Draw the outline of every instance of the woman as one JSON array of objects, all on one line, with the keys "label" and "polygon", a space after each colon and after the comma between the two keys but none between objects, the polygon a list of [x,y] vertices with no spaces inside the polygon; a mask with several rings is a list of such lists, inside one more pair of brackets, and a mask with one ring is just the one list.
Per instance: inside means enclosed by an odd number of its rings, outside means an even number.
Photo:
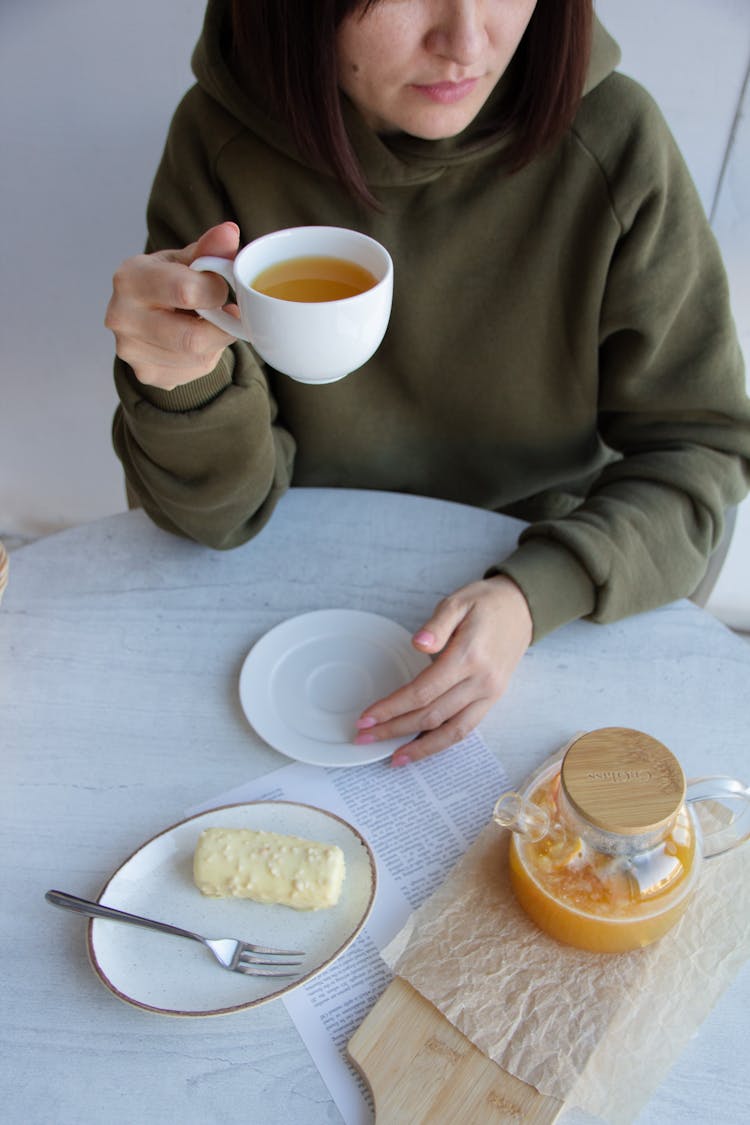
[{"label": "woman", "polygon": [[[449,595],[414,637],[414,645],[438,658],[415,681],[362,713],[357,742],[404,738],[393,765],[436,753],[465,735],[497,700],[530,642],[578,616],[607,622],[693,592],[722,533],[724,508],[746,494],[750,472],[750,412],[721,262],[688,174],[657,108],[637,85],[614,72],[618,49],[594,19],[590,0],[211,0],[193,64],[197,80],[175,115],[149,204],[149,253],[128,260],[117,273],[107,319],[117,341],[116,382],[121,401],[113,432],[131,492],[159,525],[222,549],[241,543],[260,530],[289,484],[387,489],[426,494],[510,513],[530,521],[514,553],[477,581]],[[312,388],[261,368],[250,350],[193,314],[228,300],[222,279],[187,269],[200,254],[233,257],[239,245],[273,229],[310,223],[357,227],[385,244],[394,258],[396,284],[392,319],[381,349],[363,369],[339,382]]]}]

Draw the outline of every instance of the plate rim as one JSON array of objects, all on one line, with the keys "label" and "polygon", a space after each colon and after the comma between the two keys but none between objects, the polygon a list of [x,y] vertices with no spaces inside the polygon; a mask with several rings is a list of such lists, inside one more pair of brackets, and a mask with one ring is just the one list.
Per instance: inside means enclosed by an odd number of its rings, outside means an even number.
[{"label": "plate rim", "polygon": [[[388,757],[409,739],[393,738],[371,746],[358,746],[353,742],[332,744],[319,741],[300,734],[295,736],[303,739],[313,747],[333,746],[332,754],[343,747],[349,748],[352,754],[356,754],[355,760],[345,762],[324,760],[324,755],[302,755],[296,751],[281,747],[281,738],[272,742],[260,731],[251,718],[243,696],[243,684],[247,675],[247,668],[258,646],[281,630],[305,619],[335,615],[373,619],[403,632],[403,640],[407,642],[412,638],[405,626],[389,617],[369,610],[341,607],[331,607],[306,611],[284,619],[267,629],[251,646],[243,658],[237,682],[237,687],[240,706],[245,719],[258,738],[266,745],[291,760],[324,768],[348,768],[372,764]],[[431,662],[429,655],[419,652],[406,642],[404,649],[406,656],[424,664],[415,675],[429,667]]]},{"label": "plate rim", "polygon": [[359,829],[337,813],[302,801],[257,799],[220,805],[183,818],[146,839],[125,858],[109,876],[94,901],[100,902],[114,880],[135,857],[162,837],[194,821],[215,813],[256,806],[288,806],[311,810],[340,823],[354,835],[364,849],[370,872],[370,893],[364,910],[353,930],[348,933],[343,943],[322,963],[306,974],[270,993],[235,1005],[206,1010],[164,1008],[138,1000],[126,994],[111,981],[97,959],[94,938],[94,925],[97,919],[89,919],[87,926],[86,943],[87,954],[93,971],[103,986],[121,1001],[142,1010],[175,1018],[204,1018],[232,1014],[258,1007],[277,999],[307,983],[335,962],[360,934],[372,912],[378,886],[377,866],[372,848]]}]

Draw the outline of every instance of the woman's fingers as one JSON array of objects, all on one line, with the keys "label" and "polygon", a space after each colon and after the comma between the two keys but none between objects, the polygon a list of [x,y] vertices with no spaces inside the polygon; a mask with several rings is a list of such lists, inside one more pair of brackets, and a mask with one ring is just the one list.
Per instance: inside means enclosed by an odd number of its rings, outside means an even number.
[{"label": "woman's fingers", "polygon": [[[229,338],[221,329],[192,313],[174,309],[167,317],[160,310],[149,307],[139,306],[132,310],[128,320],[127,332],[122,334],[122,342],[117,354],[123,359],[134,366],[142,362],[151,362],[159,366],[179,370],[182,365],[201,365],[208,362],[225,347]],[[117,338],[118,330],[113,328]]]},{"label": "woman's fingers", "polygon": [[418,737],[417,741],[402,749],[401,758],[415,760],[436,752],[464,739],[492,706],[500,692],[495,683],[482,675],[464,677],[461,669],[448,662],[441,668],[442,655],[430,671],[440,672],[432,681],[426,673],[421,673],[425,678],[416,696],[409,690],[415,683],[380,702],[358,721],[355,744],[366,745],[385,740]]},{"label": "woman's fingers", "polygon": [[503,693],[512,674],[531,640],[532,625],[528,606],[522,593],[510,579],[501,576],[465,586],[441,602],[432,617],[414,636],[413,643],[424,652],[439,653],[432,664],[408,684],[368,707],[357,722],[357,744],[367,744],[388,739],[420,735],[416,740],[403,747],[394,755],[393,765],[435,754],[465,737]]},{"label": "woman's fingers", "polygon": [[140,382],[169,389],[208,374],[216,365],[224,349],[235,338],[195,315],[197,308],[222,308],[228,297],[228,285],[218,274],[190,270],[189,264],[204,253],[233,259],[239,244],[239,230],[235,223],[224,223],[207,231],[196,243],[184,248],[134,256],[121,264],[113,279],[113,291],[104,322],[115,335],[117,355],[131,365]]},{"label": "woman's fingers", "polygon": [[231,221],[226,221],[216,225],[203,233],[197,241],[186,249],[188,264],[200,256],[210,255],[230,259],[234,259],[239,248],[240,230],[237,224]]},{"label": "woman's fingers", "polygon": [[375,716],[370,714],[357,722],[358,733],[356,743],[363,745],[388,739],[405,737],[437,729],[476,700],[476,691],[471,681],[467,679],[447,683],[444,689],[437,688],[428,695],[419,695],[425,701],[412,708],[413,698],[407,693],[403,698],[403,702],[399,703],[396,696],[388,697],[371,710],[377,711],[381,718],[374,721]]},{"label": "woman's fingers", "polygon": [[[357,728],[363,731],[376,726],[383,727],[390,722],[388,737],[397,736],[402,733],[414,733],[421,728],[407,727],[403,724],[410,720],[421,721],[435,701],[449,692],[468,677],[468,671],[464,672],[450,653],[445,653],[407,684],[372,705],[357,722]],[[394,724],[400,728],[394,731]]]},{"label": "woman's fingers", "polygon": [[219,307],[226,301],[228,293],[227,283],[218,274],[192,270],[181,252],[165,251],[149,255],[143,254],[124,261],[115,273],[113,280],[113,297],[115,301],[122,300],[127,308],[141,306],[163,309],[195,310],[202,307]]},{"label": "woman's fingers", "polygon": [[419,650],[431,654],[441,652],[446,646],[473,606],[472,592],[476,584],[459,590],[442,600],[437,606],[432,616],[412,638],[412,642]]},{"label": "woman's fingers", "polygon": [[391,765],[395,767],[403,766],[438,753],[460,742],[477,727],[489,708],[489,704],[485,707],[469,707],[452,718],[452,720],[434,731],[422,733],[402,746],[392,755]]}]

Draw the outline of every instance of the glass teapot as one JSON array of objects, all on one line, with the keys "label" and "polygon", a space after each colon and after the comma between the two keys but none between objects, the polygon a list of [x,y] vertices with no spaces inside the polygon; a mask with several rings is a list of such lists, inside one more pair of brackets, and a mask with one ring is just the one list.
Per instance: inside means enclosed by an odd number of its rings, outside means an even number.
[{"label": "glass teapot", "polygon": [[[622,952],[646,946],[664,935],[681,917],[694,890],[703,859],[726,851],[750,838],[750,791],[740,782],[724,777],[703,778],[688,784],[678,760],[661,742],[639,731],[613,727],[582,734],[560,755],[531,776],[522,793],[506,793],[497,801],[492,815],[496,823],[512,830],[509,855],[511,885],[521,906],[539,927],[562,942],[596,952]],[[705,806],[699,820],[698,803]]]}]

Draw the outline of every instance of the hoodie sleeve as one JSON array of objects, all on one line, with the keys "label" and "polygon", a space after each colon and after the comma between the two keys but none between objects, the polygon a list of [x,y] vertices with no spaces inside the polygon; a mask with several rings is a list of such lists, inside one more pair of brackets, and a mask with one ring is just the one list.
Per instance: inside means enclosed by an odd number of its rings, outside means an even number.
[{"label": "hoodie sleeve", "polygon": [[599,431],[606,444],[619,455],[597,478],[583,503],[567,517],[536,522],[525,531],[513,556],[495,570],[510,575],[526,593],[534,617],[535,639],[579,615],[604,623],[692,594],[723,534],[725,509],[745,497],[750,481],[750,404],[746,392],[742,358],[732,318],[724,268],[693,183],[660,113],[647,95],[619,75],[609,81],[639,110],[624,141],[602,140],[612,120],[612,103],[604,90],[593,98],[578,132],[581,143],[597,154],[621,232],[611,261],[600,313],[599,366]]},{"label": "hoodie sleeve", "polygon": [[[129,365],[116,358],[115,383],[120,401],[113,423],[113,441],[131,493],[136,496],[149,516],[161,527],[219,549],[234,547],[255,535],[269,518],[277,501],[291,482],[295,451],[293,437],[278,424],[276,403],[270,393],[264,371],[248,345],[240,342],[227,348],[213,373],[170,392],[140,384]],[[195,87],[184,99],[174,117],[148,205],[148,251],[186,246],[214,225],[232,217],[216,168],[222,150],[238,126]]]}]

